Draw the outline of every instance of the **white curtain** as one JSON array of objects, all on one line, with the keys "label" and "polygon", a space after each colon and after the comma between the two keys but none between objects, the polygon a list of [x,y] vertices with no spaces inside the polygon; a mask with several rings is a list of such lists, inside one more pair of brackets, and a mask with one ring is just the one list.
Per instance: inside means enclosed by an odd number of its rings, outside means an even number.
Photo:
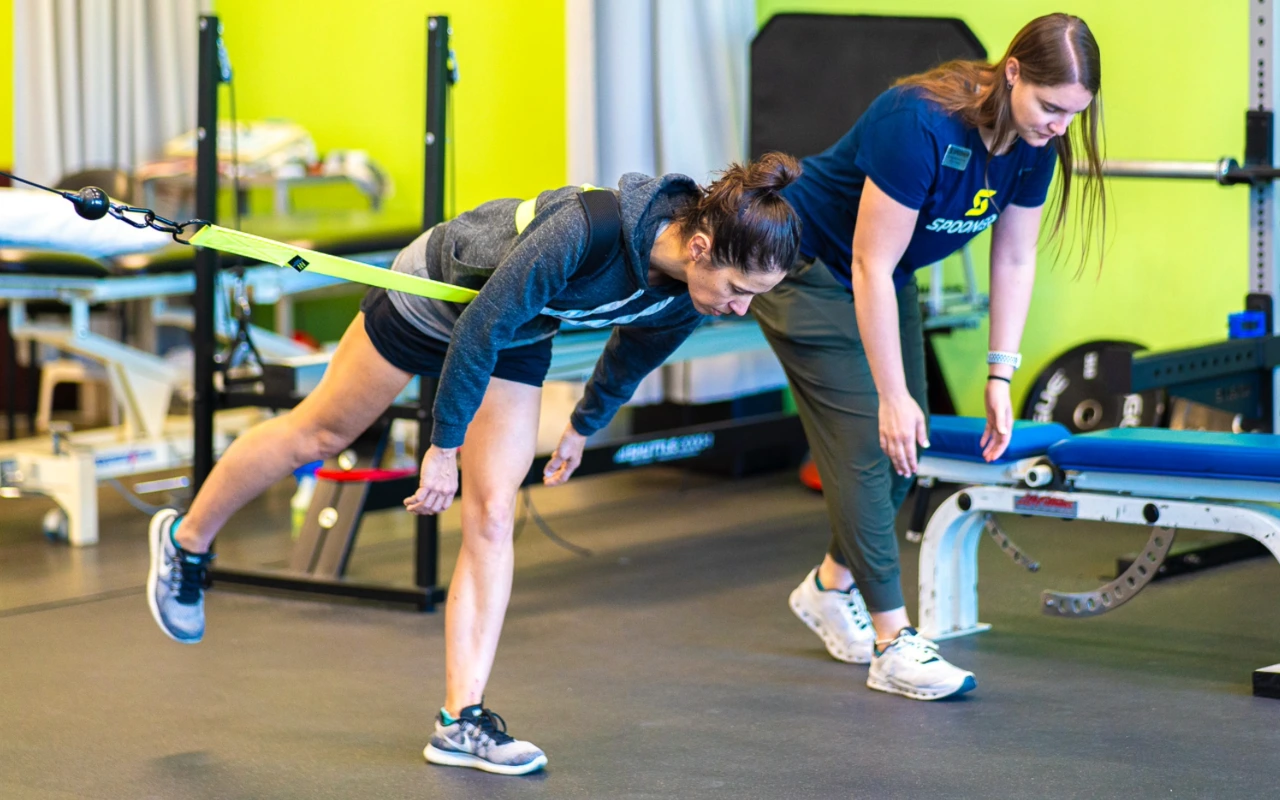
[{"label": "white curtain", "polygon": [[[706,185],[716,171],[747,156],[749,46],[756,29],[754,0],[566,0],[568,182],[613,186],[625,171],[653,174],[680,172]],[[663,397],[677,403],[708,403],[785,387],[786,377],[771,350],[758,349],[667,365],[662,369]]]},{"label": "white curtain", "polygon": [[210,7],[210,0],[14,0],[15,113],[14,167],[18,174],[45,183],[82,169],[112,167],[131,171],[136,164],[158,155],[164,141],[195,126],[198,17]]},{"label": "white curtain", "polygon": [[567,0],[569,181],[613,185],[625,171],[653,173],[682,172],[704,183],[731,161],[744,159],[746,153],[749,44],[755,32],[755,0]]}]

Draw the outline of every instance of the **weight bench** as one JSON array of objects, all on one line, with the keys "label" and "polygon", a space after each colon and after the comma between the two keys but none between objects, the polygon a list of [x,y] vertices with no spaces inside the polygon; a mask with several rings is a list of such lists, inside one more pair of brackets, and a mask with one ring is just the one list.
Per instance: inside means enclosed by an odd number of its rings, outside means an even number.
[{"label": "weight bench", "polygon": [[907,537],[909,541],[920,542],[927,517],[931,491],[937,481],[952,483],[1043,486],[1053,479],[1052,469],[1046,458],[1049,446],[1072,435],[1062,424],[1018,420],[1014,422],[1014,434],[1007,449],[996,461],[989,463],[982,458],[980,445],[986,419],[941,415],[931,415],[929,435],[931,447],[921,452],[918,464],[915,503]]},{"label": "weight bench", "polygon": [[[954,638],[991,628],[978,620],[976,548],[983,532],[990,534],[1015,561],[1032,570],[1039,566],[1015,547],[1000,530],[993,514],[1002,513],[1150,526],[1153,530],[1144,550],[1118,578],[1093,591],[1077,593],[1044,591],[1041,608],[1047,615],[1077,618],[1097,616],[1128,602],[1155,577],[1180,527],[1252,537],[1280,560],[1280,510],[1263,503],[1280,503],[1280,437],[1264,434],[1234,434],[1142,428],[1115,429],[1071,436],[1046,444],[1055,432],[1046,429],[1034,449],[1027,428],[1015,426],[1012,466],[977,464],[983,420],[934,417],[929,455],[921,461],[921,474],[944,480],[973,484],[953,494],[932,514],[921,539],[919,613],[921,634],[934,639]],[[1254,694],[1280,698],[1280,664],[1254,672]]]}]

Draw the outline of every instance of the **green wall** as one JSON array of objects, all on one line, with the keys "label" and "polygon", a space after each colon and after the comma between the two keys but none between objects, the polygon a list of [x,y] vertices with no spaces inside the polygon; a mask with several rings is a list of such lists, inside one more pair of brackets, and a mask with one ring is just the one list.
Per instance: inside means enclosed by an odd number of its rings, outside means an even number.
[{"label": "green wall", "polygon": [[417,212],[421,207],[425,105],[425,41],[427,14],[448,14],[454,31],[453,43],[462,76],[452,93],[453,139],[450,143],[457,177],[456,202],[460,211],[497,196],[525,196],[563,181],[565,172],[564,19],[563,0],[380,0],[362,6],[341,0],[215,0],[215,10],[222,20],[226,46],[235,71],[238,113],[241,119],[277,117],[297,121],[311,132],[321,153],[338,148],[365,149],[392,174],[397,189],[389,207]]},{"label": "green wall", "polygon": [[[1101,276],[1093,269],[1077,280],[1075,260],[1055,264],[1043,250],[1036,290],[1023,347],[1025,363],[1013,387],[1016,412],[1028,387],[1045,363],[1072,345],[1098,338],[1130,339],[1160,349],[1226,338],[1226,314],[1241,309],[1248,288],[1247,231],[1248,190],[1201,182],[1114,180],[1110,184],[1111,235]],[[1242,156],[1247,92],[1248,21],[1246,0],[1217,4],[1182,2],[1076,0],[1068,9],[1088,22],[1102,50],[1106,145],[1110,159],[1214,160],[1224,155]],[[998,58],[1019,28],[1037,15],[1063,10],[1061,4],[1032,0],[993,0],[979,5],[926,0],[756,0],[761,25],[774,13],[806,12],[960,17],[974,30],[993,58]],[[961,413],[981,414],[987,329],[962,332],[938,340],[938,353]],[[975,243],[981,273],[986,273],[987,236]]]},{"label": "green wall", "polygon": [[13,0],[0,0],[0,167],[8,168],[13,165],[14,109],[14,75]]},{"label": "green wall", "polygon": [[[564,182],[566,174],[564,0],[379,0],[361,5],[339,0],[215,0],[215,11],[223,22],[225,43],[234,68],[239,119],[284,117],[310,130],[321,153],[335,149],[364,149],[390,173],[396,188],[387,210],[419,215],[422,204],[426,18],[430,14],[447,14],[454,30],[453,45],[460,66],[460,82],[452,89],[450,163],[455,182],[445,207],[458,213],[495,197],[527,197]],[[302,304],[296,324],[323,339],[336,339],[356,310],[356,299]]]}]

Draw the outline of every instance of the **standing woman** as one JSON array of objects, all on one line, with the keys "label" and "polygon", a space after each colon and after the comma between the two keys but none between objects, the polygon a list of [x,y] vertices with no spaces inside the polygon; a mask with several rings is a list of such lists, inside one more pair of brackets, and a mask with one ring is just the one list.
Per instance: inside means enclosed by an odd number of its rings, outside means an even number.
[{"label": "standing woman", "polygon": [[975,689],[975,676],[944,661],[934,644],[913,630],[904,606],[895,518],[917,468],[917,447],[928,447],[923,333],[914,271],[944,259],[986,228],[992,228],[990,267],[990,332],[985,401],[987,424],[982,441],[984,459],[998,459],[1010,441],[1013,415],[1008,382],[1020,363],[1019,346],[1031,297],[1042,211],[1056,165],[1062,165],[1052,235],[1061,235],[1071,194],[1073,155],[1082,151],[1089,165],[1080,209],[1085,238],[1082,265],[1095,230],[1100,238],[1106,219],[1099,146],[1100,49],[1083,19],[1051,13],[1025,25],[998,62],[955,61],[902,80],[877,98],[848,133],[822,154],[804,160],[802,178],[784,192],[803,220],[800,267],[774,291],[758,299],[752,309],[787,373],[823,485],[833,537],[826,556],[790,596],[791,609],[822,639],[833,658],[870,666],[869,688],[931,701]]},{"label": "standing woman", "polygon": [[[334,456],[374,423],[415,374],[439,378],[430,444],[422,460],[420,489],[403,503],[414,514],[439,514],[450,506],[459,488],[458,457],[462,456],[462,545],[447,597],[445,698],[424,756],[431,762],[507,774],[526,774],[547,764],[542,750],[507,733],[504,721],[482,704],[499,641],[513,579],[513,530],[517,493],[534,459],[543,381],[550,365],[553,336],[562,322],[614,330],[543,476],[549,486],[565,482],[579,464],[587,437],[605,426],[646,375],[666,360],[707,315],[745,314],[754,297],[776,285],[797,259],[800,221],[779,192],[796,178],[799,166],[787,155],[769,154],[753,164],[732,167],[707,189],[683,175],[623,175],[618,191],[598,192],[589,201],[576,186],[544,192],[532,201],[493,200],[424,233],[400,253],[391,269],[480,290],[466,306],[378,289],[371,289],[340,343],[320,385],[292,411],[255,427],[235,441],[216,465],[185,515],[164,509],[152,519],[148,602],[163,633],[180,643],[199,643],[205,631],[203,591],[211,543],[232,514],[302,464]],[[593,260],[593,236],[607,230],[607,258]],[[613,212],[596,217],[599,199]]]}]

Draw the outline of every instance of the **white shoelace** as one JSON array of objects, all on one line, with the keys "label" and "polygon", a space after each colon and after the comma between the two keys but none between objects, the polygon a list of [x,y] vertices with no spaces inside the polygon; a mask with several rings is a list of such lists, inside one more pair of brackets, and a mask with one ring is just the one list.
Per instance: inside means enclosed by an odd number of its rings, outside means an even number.
[{"label": "white shoelace", "polygon": [[860,592],[853,588],[846,594],[845,611],[850,623],[859,630],[865,630],[871,626],[870,616]]},{"label": "white shoelace", "polygon": [[940,658],[938,651],[938,644],[918,634],[904,634],[899,636],[891,646],[899,649],[903,656],[922,664],[934,659]]}]

